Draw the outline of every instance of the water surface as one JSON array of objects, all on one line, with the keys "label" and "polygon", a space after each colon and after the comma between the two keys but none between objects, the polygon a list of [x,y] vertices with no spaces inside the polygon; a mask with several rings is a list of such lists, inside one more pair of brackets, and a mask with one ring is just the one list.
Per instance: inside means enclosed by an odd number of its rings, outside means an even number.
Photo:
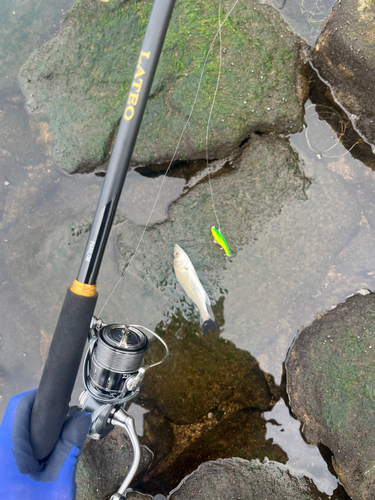
[{"label": "water surface", "polygon": [[[305,105],[305,130],[290,137],[290,143],[299,156],[301,172],[312,181],[303,200],[293,201],[268,223],[256,240],[246,245],[230,263],[220,278],[224,296],[222,337],[256,358],[262,370],[273,377],[277,385],[282,383],[283,365],[290,345],[300,329],[311,323],[316,316],[333,307],[361,289],[375,290],[375,266],[373,262],[375,215],[373,201],[375,197],[375,174],[369,166],[374,158],[361,161],[355,145],[349,154],[345,141],[350,127],[345,125],[339,132],[333,130],[313,97]],[[0,64],[0,209],[0,305],[2,324],[0,343],[0,415],[12,395],[37,386],[48,347],[67,287],[71,284],[79,267],[89,225],[97,203],[103,178],[94,174],[69,176],[61,172],[50,156],[50,138],[47,124],[34,125],[25,112],[23,98],[17,83],[17,74],[28,54],[56,32],[62,11],[71,5],[73,1],[3,0],[0,30],[3,40]],[[314,478],[321,490],[331,494],[338,482],[329,472],[317,449],[304,445],[298,425],[281,400],[273,410],[264,413],[262,426],[267,427],[266,440],[272,439],[289,457],[289,462],[296,470]],[[142,323],[151,328],[168,321],[168,302],[162,291],[153,289],[147,279],[130,272],[105,310],[105,319],[118,322]],[[137,225],[145,224],[159,189],[162,176],[147,176],[133,170],[128,175],[116,222],[128,220]],[[160,224],[167,218],[169,205],[207,174],[199,169],[194,181],[183,174],[168,178],[150,224]],[[99,310],[122,272],[116,258],[116,241],[114,233],[110,238],[99,280]],[[330,7],[316,3],[308,9],[316,14],[306,21],[314,27],[318,18],[327,14]],[[286,0],[283,10],[294,9],[292,0]],[[312,45],[315,34],[307,33],[305,37]],[[147,409],[136,411],[141,421]],[[278,432],[275,422],[283,427],[283,435]],[[78,381],[75,395],[82,386]],[[301,24],[297,32],[305,30]],[[298,458],[294,450],[301,450]]]}]

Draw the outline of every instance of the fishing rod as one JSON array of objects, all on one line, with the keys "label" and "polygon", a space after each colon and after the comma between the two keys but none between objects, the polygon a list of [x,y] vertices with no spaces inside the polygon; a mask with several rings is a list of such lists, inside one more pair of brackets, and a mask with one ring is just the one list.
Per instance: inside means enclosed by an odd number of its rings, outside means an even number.
[{"label": "fishing rod", "polygon": [[[155,0],[150,16],[127,99],[89,236],[77,277],[67,291],[44,368],[32,412],[30,425],[31,441],[35,457],[40,461],[47,459],[57,441],[68,412],[70,400],[87,338],[89,333],[89,345],[84,364],[84,379],[86,390],[80,400],[83,408],[93,413],[93,423],[90,433],[93,438],[104,437],[116,424],[128,430],[135,452],[139,456],[139,445],[129,415],[121,408],[124,403],[137,395],[145,372],[150,368],[164,361],[168,355],[168,347],[154,332],[137,325],[129,326],[121,324],[107,325],[93,316],[98,296],[96,286],[98,274],[128,169],[173,9],[175,0]],[[166,355],[161,362],[142,368],[144,354],[148,348],[148,338],[144,330],[160,339],[166,349]],[[121,498],[123,491],[115,495],[113,499]]]}]

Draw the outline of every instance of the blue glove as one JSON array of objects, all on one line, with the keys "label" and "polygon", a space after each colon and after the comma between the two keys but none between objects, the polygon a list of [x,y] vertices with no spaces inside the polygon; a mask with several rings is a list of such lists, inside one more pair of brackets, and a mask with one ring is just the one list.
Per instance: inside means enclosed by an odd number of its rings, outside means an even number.
[{"label": "blue glove", "polygon": [[[59,439],[46,463],[43,468],[33,456],[29,430],[31,412],[36,394],[36,390],[13,397],[9,402],[0,429],[0,498],[5,500],[74,500],[76,496],[75,472],[78,458],[80,454],[91,423],[91,415],[83,411],[79,411],[71,416],[64,424]],[[53,419],[53,407],[50,414]]]}]

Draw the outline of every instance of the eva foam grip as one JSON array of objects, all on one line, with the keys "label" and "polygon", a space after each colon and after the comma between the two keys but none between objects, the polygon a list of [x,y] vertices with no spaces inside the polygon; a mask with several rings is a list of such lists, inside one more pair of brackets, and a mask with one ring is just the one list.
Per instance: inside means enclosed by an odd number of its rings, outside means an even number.
[{"label": "eva foam grip", "polygon": [[30,426],[31,442],[35,457],[40,461],[48,457],[57,441],[66,417],[73,389],[82,357],[97,299],[97,295],[92,297],[88,297],[77,295],[68,289],[56,328],[45,365],[32,412]]}]

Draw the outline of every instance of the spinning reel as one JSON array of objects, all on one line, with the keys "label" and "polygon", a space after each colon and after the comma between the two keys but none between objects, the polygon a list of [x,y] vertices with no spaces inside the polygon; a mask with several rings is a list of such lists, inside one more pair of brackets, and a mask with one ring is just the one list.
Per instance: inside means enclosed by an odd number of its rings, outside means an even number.
[{"label": "spinning reel", "polygon": [[[116,426],[121,427],[127,431],[132,444],[134,453],[132,465],[124,481],[116,493],[112,496],[110,500],[123,500],[127,489],[138,468],[141,456],[141,451],[132,416],[123,409],[124,404],[138,395],[140,391],[145,373],[150,369],[164,362],[169,357],[169,350],[162,338],[147,328],[139,325],[112,324],[108,325],[104,324],[101,319],[93,317],[89,335],[89,345],[84,358],[83,375],[85,390],[80,397],[80,404],[84,410],[92,413],[92,424],[88,437],[95,440],[103,438]],[[145,333],[155,337],[165,346],[166,354],[162,360],[150,365],[144,365],[144,357],[149,347],[149,339]]]}]

